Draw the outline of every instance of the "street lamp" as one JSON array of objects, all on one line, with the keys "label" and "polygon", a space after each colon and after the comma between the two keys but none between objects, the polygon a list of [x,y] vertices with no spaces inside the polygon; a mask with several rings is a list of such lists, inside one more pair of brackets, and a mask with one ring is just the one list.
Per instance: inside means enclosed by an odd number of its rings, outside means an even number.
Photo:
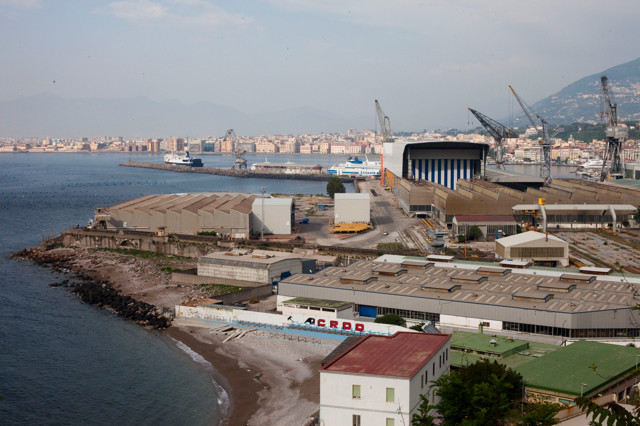
[{"label": "street lamp", "polygon": [[583,397],[583,390],[584,386],[588,386],[586,385],[588,384],[582,383],[580,384],[581,388],[580,396]]}]

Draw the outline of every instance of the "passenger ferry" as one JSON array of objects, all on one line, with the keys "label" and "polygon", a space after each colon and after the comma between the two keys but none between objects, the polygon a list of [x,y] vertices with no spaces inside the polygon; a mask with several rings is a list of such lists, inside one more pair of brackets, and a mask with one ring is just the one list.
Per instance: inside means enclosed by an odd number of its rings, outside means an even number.
[{"label": "passenger ferry", "polygon": [[190,157],[189,153],[187,150],[184,155],[182,155],[175,153],[166,154],[164,157],[164,163],[174,165],[182,165],[192,167],[203,167],[203,163],[201,159],[194,158]]},{"label": "passenger ferry", "polygon": [[378,161],[361,160],[356,157],[355,158],[349,157],[347,162],[328,168],[328,173],[335,175],[364,176],[380,176],[381,170],[381,163]]}]

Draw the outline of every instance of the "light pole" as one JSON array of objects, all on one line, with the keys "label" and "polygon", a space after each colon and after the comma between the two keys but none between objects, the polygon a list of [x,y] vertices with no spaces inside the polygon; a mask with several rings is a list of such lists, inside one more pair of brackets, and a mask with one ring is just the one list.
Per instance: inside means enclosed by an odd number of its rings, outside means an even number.
[{"label": "light pole", "polygon": [[266,187],[261,187],[262,198],[261,201],[261,241],[264,241],[264,226],[265,216],[264,209],[265,193]]},{"label": "light pole", "polygon": [[588,384],[582,383],[580,384],[581,388],[580,396],[583,397],[583,390],[584,386],[588,386],[586,385]]}]

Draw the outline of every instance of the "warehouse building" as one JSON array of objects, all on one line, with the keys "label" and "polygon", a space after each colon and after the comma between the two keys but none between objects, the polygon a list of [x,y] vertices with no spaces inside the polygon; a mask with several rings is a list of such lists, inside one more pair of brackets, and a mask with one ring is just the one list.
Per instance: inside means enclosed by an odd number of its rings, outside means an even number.
[{"label": "warehouse building", "polygon": [[232,251],[211,253],[199,258],[197,265],[197,275],[211,277],[213,282],[217,279],[240,281],[265,284],[271,284],[293,274],[312,273],[316,268],[316,263],[314,259],[305,259],[294,253],[259,250],[245,250],[237,249]]},{"label": "warehouse building", "polygon": [[523,269],[498,267],[493,264],[429,261],[422,258],[386,255],[373,261],[359,261],[348,266],[327,268],[312,275],[294,275],[279,282],[278,298],[308,297],[355,303],[354,309],[360,316],[371,317],[392,313],[400,315],[412,323],[431,321],[441,325],[476,328],[481,325],[488,330],[501,330],[577,338],[640,336],[640,312],[631,309],[640,302],[640,278],[628,276],[594,275],[527,268]]},{"label": "warehouse building", "polygon": [[264,211],[264,233],[291,234],[294,210],[293,198],[265,198],[263,209],[261,198],[253,194],[229,193],[184,193],[182,194],[158,194],[144,196],[108,207],[97,209],[95,213],[95,220],[103,229],[120,228],[146,230],[153,232],[161,230],[168,233],[195,234],[202,232],[213,232],[231,238],[247,238],[262,231],[262,217]]},{"label": "warehouse building", "polygon": [[601,395],[615,394],[615,400],[622,401],[629,397],[638,380],[633,372],[637,367],[640,356],[640,349],[633,347],[613,345],[597,342],[581,340],[564,347],[559,348],[525,364],[515,367],[516,371],[522,375],[525,383],[527,399],[532,401],[538,398],[562,404],[574,404],[574,399],[581,396],[592,398]]},{"label": "warehouse building", "polygon": [[533,231],[529,231],[496,240],[496,255],[504,259],[508,259],[516,261],[525,261],[544,266],[568,266],[569,262],[569,246],[567,242],[555,236]]},{"label": "warehouse building", "polygon": [[440,401],[430,383],[445,374],[449,373],[450,335],[406,332],[399,332],[391,336],[367,335],[320,369],[320,424],[331,425],[361,425],[402,426],[418,411],[422,394],[429,395],[429,403],[436,404]]},{"label": "warehouse building", "polygon": [[334,223],[359,223],[370,224],[371,220],[370,215],[370,195],[367,193],[336,193],[334,197],[335,203],[334,209],[335,213],[334,219]]}]

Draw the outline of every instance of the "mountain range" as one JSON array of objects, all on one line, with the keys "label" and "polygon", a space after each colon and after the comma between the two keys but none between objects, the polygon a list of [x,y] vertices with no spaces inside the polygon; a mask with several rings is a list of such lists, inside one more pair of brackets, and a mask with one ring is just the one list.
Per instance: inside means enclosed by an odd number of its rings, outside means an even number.
[{"label": "mountain range", "polygon": [[[567,86],[558,92],[535,103],[530,107],[541,117],[552,124],[565,125],[575,123],[588,123],[595,124],[601,122],[602,102],[602,92],[600,79],[602,75],[607,75],[612,102],[618,105],[618,121],[640,121],[640,58],[583,78]],[[528,126],[529,122],[523,113],[513,117],[514,126]]]},{"label": "mountain range", "polygon": [[[142,97],[122,99],[100,99],[96,98],[70,99],[46,93],[16,100],[0,102],[0,137],[44,137],[123,136],[127,138],[181,136],[223,136],[227,128],[234,128],[239,135],[328,133],[351,128],[362,129],[371,128],[371,115],[346,116],[309,107],[302,107],[279,111],[248,114],[229,107],[209,102],[201,102],[188,105],[175,100],[158,102]],[[640,58],[583,78],[567,86],[558,92],[533,104],[532,109],[549,123],[560,125],[575,123],[601,123],[602,100],[600,79],[601,75],[607,75],[613,100],[618,106],[619,121],[640,121]],[[529,122],[524,114],[517,114],[511,119],[506,119],[501,122],[511,122],[514,127],[528,126]],[[395,129],[397,134],[402,129]]]}]

